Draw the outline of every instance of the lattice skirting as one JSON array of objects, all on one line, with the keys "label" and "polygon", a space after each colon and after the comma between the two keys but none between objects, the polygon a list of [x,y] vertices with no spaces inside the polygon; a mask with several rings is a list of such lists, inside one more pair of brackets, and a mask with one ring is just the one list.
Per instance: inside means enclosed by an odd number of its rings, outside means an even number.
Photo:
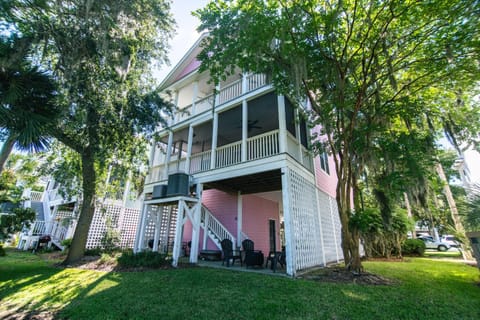
[{"label": "lattice skirting", "polygon": [[113,228],[119,232],[120,240],[119,247],[124,249],[129,248],[133,248],[135,236],[140,210],[131,208],[125,208],[121,206],[108,205],[106,206],[96,208],[89,231],[86,247],[87,249],[98,248],[102,248],[102,240],[107,230],[107,219],[110,219],[112,228]]},{"label": "lattice skirting", "polygon": [[324,193],[315,186],[312,180],[306,178],[291,168],[288,171],[288,187],[289,207],[291,223],[291,244],[286,244],[292,246],[294,268],[294,272],[317,266],[320,266],[330,262],[336,262],[342,259],[341,240],[341,227],[336,203],[335,199]]}]

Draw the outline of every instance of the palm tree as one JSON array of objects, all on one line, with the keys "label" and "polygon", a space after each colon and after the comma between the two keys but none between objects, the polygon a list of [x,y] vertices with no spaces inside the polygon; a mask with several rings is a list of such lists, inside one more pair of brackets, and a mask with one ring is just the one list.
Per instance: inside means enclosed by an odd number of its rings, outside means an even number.
[{"label": "palm tree", "polygon": [[38,151],[45,149],[48,145],[49,137],[48,133],[59,113],[53,102],[55,95],[55,88],[51,79],[48,75],[32,65],[29,55],[31,39],[14,36],[0,38],[0,140],[3,140],[3,146],[0,152],[0,172],[2,171],[5,163],[14,146],[20,149]]}]

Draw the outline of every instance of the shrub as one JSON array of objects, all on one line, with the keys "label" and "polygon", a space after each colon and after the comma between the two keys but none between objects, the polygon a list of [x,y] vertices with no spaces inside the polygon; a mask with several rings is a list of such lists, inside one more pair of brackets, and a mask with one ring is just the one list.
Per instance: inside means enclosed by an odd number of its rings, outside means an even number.
[{"label": "shrub", "polygon": [[133,253],[133,251],[124,251],[118,259],[118,263],[120,267],[129,268],[141,267],[154,268],[159,268],[168,265],[170,262],[167,255],[149,251],[145,252]]},{"label": "shrub", "polygon": [[0,256],[6,256],[6,253],[1,243],[0,245]]},{"label": "shrub", "polygon": [[67,251],[70,247],[72,242],[72,238],[68,238],[66,239],[65,239],[61,241],[61,245],[65,247],[66,250],[67,248]]},{"label": "shrub", "polygon": [[407,239],[402,245],[402,251],[403,255],[419,256],[423,256],[426,248],[425,244],[422,240],[416,239]]}]

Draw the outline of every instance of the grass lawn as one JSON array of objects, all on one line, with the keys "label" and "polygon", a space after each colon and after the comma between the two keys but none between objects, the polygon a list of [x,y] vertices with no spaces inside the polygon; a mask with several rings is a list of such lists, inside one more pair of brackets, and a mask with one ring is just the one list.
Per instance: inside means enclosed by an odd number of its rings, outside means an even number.
[{"label": "grass lawn", "polygon": [[409,259],[405,262],[364,262],[367,271],[395,280],[398,284],[387,286],[370,286],[350,284],[323,283],[319,282],[209,268],[192,268],[138,272],[105,272],[75,269],[56,268],[32,254],[7,251],[7,257],[0,257],[0,318],[8,314],[7,310],[46,311],[56,313],[55,318],[64,319],[480,319],[480,273],[477,268],[459,263],[423,258]]}]

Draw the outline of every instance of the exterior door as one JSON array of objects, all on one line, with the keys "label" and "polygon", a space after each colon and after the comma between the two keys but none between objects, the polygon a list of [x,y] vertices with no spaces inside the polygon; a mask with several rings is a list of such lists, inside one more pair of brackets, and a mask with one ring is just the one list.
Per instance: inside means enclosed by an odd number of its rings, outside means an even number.
[{"label": "exterior door", "polygon": [[276,221],[274,220],[269,220],[269,237],[270,247],[270,251],[274,252],[278,251],[276,249]]}]

